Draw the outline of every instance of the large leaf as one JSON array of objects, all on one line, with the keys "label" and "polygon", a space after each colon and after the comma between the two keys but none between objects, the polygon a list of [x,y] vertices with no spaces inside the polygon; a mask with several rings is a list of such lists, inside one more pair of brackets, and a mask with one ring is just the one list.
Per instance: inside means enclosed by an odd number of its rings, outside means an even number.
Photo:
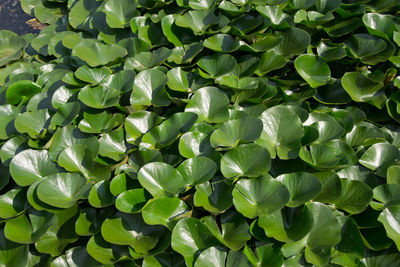
[{"label": "large leaf", "polygon": [[226,94],[221,90],[215,87],[204,87],[195,91],[193,96],[187,105],[185,111],[193,112],[198,115],[198,121],[204,121],[212,123],[217,123],[226,121],[228,119],[229,115],[227,107],[230,101]]},{"label": "large leaf", "polygon": [[251,177],[256,177],[262,175],[266,175],[270,169],[271,163],[270,155],[267,149],[259,145],[255,144],[242,144],[224,154],[221,160],[221,171],[223,175],[227,178],[244,176]]},{"label": "large leaf", "polygon": [[314,225],[309,234],[307,240],[307,244],[305,252],[305,256],[307,261],[317,265],[321,265],[328,262],[330,257],[332,245],[333,246],[340,242],[340,227],[338,222],[332,210],[327,206],[321,203],[316,202],[312,202],[307,204],[307,206],[313,214]]},{"label": "large leaf", "polygon": [[85,176],[87,179],[96,181],[107,179],[111,176],[111,170],[107,167],[99,164],[94,161],[96,155],[93,155],[92,152],[87,145],[79,144],[74,144],[63,150],[60,154],[58,158],[58,164],[62,167],[71,172],[78,172]]},{"label": "large leaf", "polygon": [[86,62],[89,66],[94,67],[105,65],[117,59],[123,57],[127,54],[127,50],[120,46],[114,44],[106,45],[92,39],[83,39],[77,44],[73,46],[73,54],[74,54],[81,59]]},{"label": "large leaf", "polygon": [[221,150],[230,149],[235,147],[241,142],[251,142],[256,140],[260,137],[262,129],[262,121],[257,118],[251,116],[240,119],[234,120],[230,120],[220,125],[211,135],[210,140],[212,147]]},{"label": "large leaf", "polygon": [[169,105],[170,101],[164,87],[167,81],[167,77],[164,73],[157,69],[148,69],[141,72],[136,76],[132,92],[130,99],[131,105],[151,105],[162,106]]},{"label": "large leaf", "polygon": [[185,217],[190,217],[191,212],[188,206],[181,200],[177,198],[157,198],[149,201],[144,208],[142,213],[144,221],[148,224],[153,225],[163,225],[168,227],[171,231],[179,220]]},{"label": "large leaf", "polygon": [[21,57],[23,52],[22,49],[24,48],[25,44],[25,40],[13,32],[6,30],[1,30],[0,33],[0,66],[4,66],[10,62],[15,60]]},{"label": "large leaf", "polygon": [[[266,147],[270,153],[272,158],[275,158],[277,154],[279,158],[283,159],[296,158],[301,145],[301,139],[304,134],[303,126],[301,121],[297,114],[293,110],[288,107],[279,105],[281,106],[271,107],[262,113],[259,118],[263,121],[263,130],[260,138],[255,142]],[[290,126],[291,131],[287,131]]]},{"label": "large leaf", "polygon": [[240,179],[236,184],[232,194],[233,196],[233,203],[236,209],[245,216],[249,218],[253,218],[265,214],[269,214],[282,208],[289,201],[290,195],[288,190],[281,182],[277,181],[267,175],[265,176],[261,176],[257,178],[252,178],[248,179],[244,178]]},{"label": "large leaf", "polygon": [[48,176],[41,182],[37,188],[37,193],[40,200],[50,205],[61,208],[68,208],[74,206],[79,199],[85,198],[91,186],[87,183],[86,179],[79,174],[65,173],[60,173],[54,174]]},{"label": "large leaf", "polygon": [[112,28],[123,28],[127,26],[135,14],[136,8],[136,2],[128,0],[107,0],[104,6],[104,11],[106,15],[106,20],[108,25]]},{"label": "large leaf", "polygon": [[175,169],[171,166],[165,163],[159,162],[153,162],[147,164],[141,168],[138,174],[138,179],[142,186],[154,196],[152,197],[171,197],[177,195],[182,192],[186,189],[187,184],[180,172]]},{"label": "large leaf", "polygon": [[219,244],[217,240],[211,233],[208,229],[199,219],[193,218],[184,218],[178,222],[173,230],[171,244],[172,248],[183,256],[187,265],[192,266],[197,253],[202,250]]},{"label": "large leaf", "polygon": [[370,79],[364,75],[358,72],[349,72],[344,75],[341,81],[343,87],[353,100],[357,102],[365,102],[372,99],[377,96],[378,92],[383,86],[382,82],[374,81]]},{"label": "large leaf", "polygon": [[400,159],[400,153],[399,149],[392,145],[388,143],[378,143],[373,145],[363,154],[359,160],[360,164],[370,169],[375,171],[377,175],[384,177],[386,176],[386,172],[388,167],[393,164]]},{"label": "large leaf", "polygon": [[329,67],[324,60],[317,56],[306,54],[307,55],[302,55],[296,58],[294,64],[297,71],[304,80],[313,88],[321,86],[326,84],[330,78],[331,74]]},{"label": "large leaf", "polygon": [[26,186],[47,176],[53,174],[60,172],[60,170],[55,163],[50,160],[48,150],[36,150],[28,149],[23,151],[17,155],[11,160],[10,167],[10,173],[13,179],[18,185],[22,186]]},{"label": "large leaf", "polygon": [[277,180],[281,182],[286,186],[289,191],[290,195],[290,200],[286,205],[289,207],[295,207],[299,206],[303,204],[309,200],[312,199],[320,193],[322,189],[321,183],[319,182],[318,178],[313,175],[309,173],[303,172],[294,173],[284,174],[277,177]]},{"label": "large leaf", "polygon": [[216,55],[206,56],[202,57],[197,63],[200,68],[201,68],[205,71],[213,78],[215,78],[221,76],[230,72],[235,68],[237,63],[234,57],[228,54],[214,54]]},{"label": "large leaf", "polygon": [[217,169],[217,166],[214,161],[208,158],[204,157],[196,157],[185,160],[183,163],[181,163],[177,169],[181,174],[186,183],[190,185],[195,185],[204,183],[211,179],[214,175]]}]

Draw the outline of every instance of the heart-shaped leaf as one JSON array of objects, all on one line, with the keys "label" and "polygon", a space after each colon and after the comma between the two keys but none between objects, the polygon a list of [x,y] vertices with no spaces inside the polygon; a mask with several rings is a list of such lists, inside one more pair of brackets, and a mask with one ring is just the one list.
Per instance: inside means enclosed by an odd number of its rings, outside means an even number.
[{"label": "heart-shaped leaf", "polygon": [[252,178],[248,179],[244,178],[240,179],[236,184],[232,193],[233,197],[233,203],[236,209],[245,216],[249,218],[253,218],[265,214],[269,214],[284,207],[289,200],[290,196],[288,189],[280,182],[266,175],[267,176],[261,176],[257,178]]},{"label": "heart-shaped leaf", "polygon": [[255,144],[242,144],[224,154],[221,160],[221,172],[226,178],[246,176],[249,177],[256,177],[262,175],[266,175],[271,167],[271,162],[270,155],[267,149],[259,145]]},{"label": "heart-shaped leaf", "polygon": [[186,183],[190,185],[195,185],[204,183],[211,179],[214,175],[217,169],[217,166],[214,161],[208,158],[204,157],[196,157],[185,160],[183,163],[181,163],[177,169],[181,174]]},{"label": "heart-shaped leaf", "polygon": [[260,137],[262,129],[262,121],[257,118],[249,116],[241,119],[234,120],[230,120],[224,123],[215,130],[211,135],[210,140],[212,147],[222,150],[225,149],[230,149],[235,147],[241,142],[251,142],[256,140]]},{"label": "heart-shaped leaf", "polygon": [[[275,158],[277,154],[282,159],[295,158],[301,146],[301,139],[304,134],[303,126],[301,121],[297,114],[287,107],[281,105],[279,106],[271,107],[262,113],[259,117],[263,123],[263,129],[260,138],[255,142],[266,147],[270,153],[272,158]],[[290,127],[291,131],[287,132],[288,127]]]},{"label": "heart-shaped leaf", "polygon": [[13,179],[18,185],[22,186],[26,186],[31,184],[36,181],[40,180],[49,175],[58,173],[60,170],[55,163],[50,160],[48,150],[36,150],[28,149],[23,151],[17,155],[11,160],[10,167],[10,173]]},{"label": "heart-shaped leaf", "polygon": [[215,87],[204,87],[197,90],[196,91],[186,107],[185,111],[197,113],[198,117],[198,121],[204,121],[212,123],[224,122],[228,119],[229,115],[227,107],[230,101],[226,94],[221,90]]},{"label": "heart-shaped leaf", "polygon": [[193,218],[184,218],[177,223],[172,232],[172,237],[171,244],[172,248],[183,256],[187,265],[192,266],[195,258],[195,254],[202,250],[213,246],[218,245],[218,241],[216,240],[208,229],[199,219]]},{"label": "heart-shaped leaf", "polygon": [[290,195],[290,199],[286,206],[291,207],[296,207],[301,205],[317,196],[322,190],[322,186],[317,177],[309,173],[303,172],[296,173],[290,173],[281,175],[277,177],[277,180],[281,182],[286,186],[289,191]]},{"label": "heart-shaped leaf", "polygon": [[159,162],[153,162],[145,165],[141,168],[138,174],[138,179],[141,185],[155,197],[171,197],[177,195],[182,192],[186,189],[187,184],[180,172],[175,169],[171,166],[165,163]]},{"label": "heart-shaped leaf", "polygon": [[69,208],[75,205],[79,199],[86,198],[87,194],[91,187],[87,182],[86,179],[79,174],[67,173],[60,173],[47,176],[37,187],[37,194],[40,200],[50,205],[61,208]]},{"label": "heart-shaped leaf", "polygon": [[153,225],[163,225],[167,227],[172,230],[178,221],[184,217],[190,216],[191,212],[188,206],[181,200],[177,198],[157,198],[149,201],[145,206],[142,213],[144,221],[148,224]]},{"label": "heart-shaped leaf", "polygon": [[324,60],[314,55],[305,54],[297,57],[294,63],[295,67],[297,71],[304,80],[313,88],[318,87],[324,85],[329,81],[331,74],[330,68],[329,67]]},{"label": "heart-shaped leaf", "polygon": [[169,105],[170,101],[167,94],[165,90],[165,85],[167,81],[167,77],[164,73],[157,69],[149,69],[142,71],[136,76],[130,100],[131,105],[151,105],[162,106]]}]

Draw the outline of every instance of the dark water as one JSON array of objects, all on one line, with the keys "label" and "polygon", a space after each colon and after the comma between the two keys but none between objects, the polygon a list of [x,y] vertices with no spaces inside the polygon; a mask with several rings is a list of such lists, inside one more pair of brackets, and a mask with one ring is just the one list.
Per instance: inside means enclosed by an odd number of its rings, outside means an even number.
[{"label": "dark water", "polygon": [[32,17],[24,13],[22,9],[20,4],[20,0],[0,0],[0,30],[9,30],[19,34],[36,33],[40,31],[34,30],[27,24],[25,22],[32,18]]}]

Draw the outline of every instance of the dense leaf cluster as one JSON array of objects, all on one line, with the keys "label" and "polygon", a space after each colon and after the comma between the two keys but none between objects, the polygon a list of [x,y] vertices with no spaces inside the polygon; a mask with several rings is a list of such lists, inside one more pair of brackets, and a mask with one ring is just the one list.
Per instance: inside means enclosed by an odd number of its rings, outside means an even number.
[{"label": "dense leaf cluster", "polygon": [[293,266],[400,266],[400,74],[400,4],[397,0],[72,0],[21,0],[23,9],[43,23],[50,24],[37,35],[20,36],[8,31],[0,31],[0,266],[123,266],[166,267],[189,266],[200,267]]}]

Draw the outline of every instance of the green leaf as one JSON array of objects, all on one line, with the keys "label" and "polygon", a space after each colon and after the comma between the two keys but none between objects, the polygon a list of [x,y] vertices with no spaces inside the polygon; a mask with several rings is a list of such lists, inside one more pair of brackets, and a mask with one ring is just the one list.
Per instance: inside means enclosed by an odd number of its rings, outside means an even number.
[{"label": "green leaf", "polygon": [[196,185],[196,191],[194,195],[194,205],[198,207],[202,207],[206,210],[214,214],[220,213],[226,210],[232,206],[232,194],[233,186],[225,183],[223,177],[214,177],[210,182],[206,182],[202,184]]},{"label": "green leaf", "polygon": [[27,263],[27,259],[29,251],[28,245],[19,244],[11,241],[6,238],[4,234],[4,228],[2,227],[0,231],[0,261],[2,264],[12,266],[14,263],[15,267],[17,265],[26,265]]},{"label": "green leaf", "polygon": [[105,180],[98,182],[92,186],[89,192],[88,199],[89,204],[92,206],[96,208],[103,208],[111,205],[114,204],[114,198],[110,191],[110,182],[106,180]]},{"label": "green leaf", "polygon": [[88,254],[94,259],[99,262],[103,264],[113,264],[119,260],[123,255],[129,251],[123,247],[113,245],[107,242],[102,238],[101,234],[96,234],[91,237],[88,242],[86,248]]},{"label": "green leaf", "polygon": [[181,163],[177,169],[181,174],[186,183],[190,185],[195,185],[204,183],[211,179],[214,175],[217,169],[217,166],[214,161],[208,158],[204,157],[196,157],[185,160],[183,163]]},{"label": "green leaf", "polygon": [[400,189],[400,185],[396,184],[384,184],[378,186],[373,189],[373,198],[380,202],[371,202],[370,205],[375,209],[381,210],[382,209],[393,206],[398,205],[400,200],[398,196],[399,196]]},{"label": "green leaf", "polygon": [[219,228],[213,216],[208,216],[201,218],[202,222],[206,225],[215,237],[223,244],[229,248],[233,250],[239,250],[245,245],[247,241],[251,239],[250,230],[249,226],[246,221],[246,220],[240,213],[232,211],[228,211],[220,215],[220,222],[221,224]]},{"label": "green leaf", "polygon": [[237,63],[235,58],[232,56],[228,54],[214,54],[216,55],[205,56],[199,59],[197,63],[198,66],[209,74],[212,78],[216,78],[230,72],[235,68]]},{"label": "green leaf", "polygon": [[311,87],[315,88],[326,84],[329,80],[331,76],[331,72],[329,67],[324,60],[314,55],[305,54],[296,58],[294,64],[297,71],[300,75]]},{"label": "green leaf", "polygon": [[329,61],[339,60],[345,57],[346,56],[346,52],[343,46],[335,45],[323,42],[322,42],[318,45],[317,50],[319,57],[323,58],[324,60]]},{"label": "green leaf", "polygon": [[159,236],[162,232],[162,228],[158,226],[148,226],[143,220],[141,214],[127,214],[118,212],[107,218],[103,223],[101,227],[101,234],[105,241],[113,244],[122,245],[129,245],[138,253],[146,253],[155,247],[159,239]]},{"label": "green leaf", "polygon": [[0,196],[0,218],[7,219],[13,217],[17,215],[25,210],[27,205],[26,190],[22,189],[12,189],[5,193]]},{"label": "green leaf", "polygon": [[197,114],[190,112],[178,112],[173,115],[159,125],[155,127],[143,136],[142,141],[143,143],[147,143],[154,147],[163,147],[171,144],[179,137],[181,133],[188,131],[197,120]]},{"label": "green leaf", "polygon": [[249,179],[244,178],[240,179],[236,184],[232,193],[233,197],[233,203],[236,209],[245,216],[249,218],[253,218],[265,214],[269,214],[282,208],[283,208],[290,198],[290,195],[288,190],[281,182],[277,181],[267,175]]},{"label": "green leaf", "polygon": [[280,175],[276,179],[281,182],[286,186],[289,191],[290,195],[290,199],[286,206],[291,207],[297,207],[303,204],[317,196],[322,190],[322,186],[317,177],[309,173],[305,172],[298,172],[296,173],[291,173]]},{"label": "green leaf", "polygon": [[161,71],[155,68],[142,71],[136,76],[130,100],[131,105],[147,105],[164,106],[169,105],[170,101],[167,94],[165,89],[165,85],[167,81],[167,76]]},{"label": "green leaf", "polygon": [[125,63],[125,68],[129,67],[135,70],[141,71],[155,67],[162,64],[171,54],[171,50],[167,48],[163,47],[160,48],[151,52],[144,51],[137,54],[132,58],[128,58]]},{"label": "green leaf", "polygon": [[299,28],[291,27],[291,28],[275,32],[275,36],[281,40],[272,50],[277,53],[287,58],[289,58],[294,55],[298,55],[303,53],[311,42],[311,38],[309,34],[305,31]]},{"label": "green leaf", "polygon": [[29,101],[32,97],[38,93],[40,93],[42,89],[39,85],[32,81],[28,80],[19,80],[15,82],[14,82],[8,86],[6,94],[6,98],[8,103],[14,105],[18,104],[22,101],[23,104]]},{"label": "green leaf", "polygon": [[[291,109],[285,106],[280,105],[278,106],[272,107],[263,112],[259,117],[263,123],[263,129],[260,138],[255,142],[267,148],[273,159],[277,156],[282,159],[296,158],[301,145],[301,140],[304,134],[303,126],[301,121],[297,114]],[[290,132],[286,130],[290,128]]]},{"label": "green leaf", "polygon": [[388,237],[392,239],[395,243],[398,249],[400,246],[400,233],[399,229],[400,215],[400,206],[396,205],[385,209],[379,214],[378,221],[382,223],[386,231]]},{"label": "green leaf", "polygon": [[79,91],[78,97],[84,104],[90,107],[99,109],[111,107],[117,105],[119,100],[119,91],[109,87],[103,85],[92,87],[88,85],[83,88]]},{"label": "green leaf", "polygon": [[368,56],[374,55],[382,51],[386,48],[386,42],[383,40],[367,34],[354,34],[344,43],[350,50],[355,57],[360,58]]},{"label": "green leaf", "polygon": [[324,172],[316,172],[312,174],[317,177],[322,186],[321,191],[314,199],[315,201],[329,203],[334,203],[339,199],[341,192],[341,180],[337,174],[333,171],[328,171]]},{"label": "green leaf", "polygon": [[72,125],[68,125],[70,126],[62,127],[58,128],[52,138],[52,141],[49,148],[49,155],[51,160],[57,161],[59,154],[65,149],[73,145],[78,144],[85,144],[91,154],[96,156],[98,152],[98,148],[99,146],[97,138],[94,136],[89,134],[83,133],[76,127]]},{"label": "green leaf", "polygon": [[6,30],[1,30],[0,33],[0,67],[1,67],[21,57],[23,53],[23,49],[25,46],[25,40],[13,32]]},{"label": "green leaf", "polygon": [[147,201],[151,198],[151,196],[145,189],[141,188],[137,189],[134,189],[128,190],[119,194],[117,198],[116,197],[115,205],[117,209],[123,212],[128,213],[135,213],[140,212],[145,205]]},{"label": "green leaf", "polygon": [[203,1],[199,0],[189,0],[188,3],[189,7],[191,7],[193,9],[201,9],[208,10],[212,8],[215,4],[216,1],[214,0],[207,0]]},{"label": "green leaf", "polygon": [[187,205],[183,201],[178,198],[157,198],[149,201],[144,207],[142,212],[143,218],[146,223],[150,225],[163,225],[172,230],[175,226],[178,221],[185,217],[190,217],[191,211]]},{"label": "green leaf", "polygon": [[28,219],[24,214],[21,215],[8,220],[7,220],[6,224],[4,228],[4,234],[6,238],[14,242],[15,242],[23,244],[30,244],[34,242],[33,238],[32,238],[34,230]]},{"label": "green leaf", "polygon": [[272,51],[267,51],[263,53],[255,71],[256,75],[263,76],[272,71],[275,70],[282,68],[287,64],[287,61],[285,57]]},{"label": "green leaf", "polygon": [[208,86],[198,89],[190,100],[186,107],[185,111],[190,112],[195,112],[198,116],[198,121],[205,121],[211,123],[216,123],[223,122],[227,120],[229,116],[228,109],[228,105],[230,102],[228,96],[221,90],[215,87]]},{"label": "green leaf", "polygon": [[106,20],[108,25],[112,28],[124,28],[129,25],[130,20],[134,17],[136,9],[136,2],[128,0],[107,0],[104,6],[104,12],[106,15]]},{"label": "green leaf", "polygon": [[270,169],[271,165],[271,160],[270,155],[267,149],[259,145],[255,144],[242,144],[224,154],[221,160],[221,172],[226,178],[246,176],[247,177],[256,177],[262,175],[267,175]]},{"label": "green leaf", "polygon": [[173,68],[168,71],[167,76],[168,81],[167,82],[168,87],[172,90],[183,92],[191,92],[192,76],[190,72],[183,71],[181,67],[176,67],[178,68]]},{"label": "green leaf", "polygon": [[205,267],[210,266],[221,267],[225,266],[226,251],[216,247],[210,247],[200,252],[193,266],[196,267]]},{"label": "green leaf", "polygon": [[85,198],[91,186],[87,183],[86,179],[79,174],[65,173],[59,173],[47,176],[37,187],[37,193],[40,200],[50,205],[61,208],[69,208],[75,205],[79,199]]},{"label": "green leaf", "polygon": [[125,128],[127,136],[126,138],[129,143],[136,143],[141,136],[147,132],[153,127],[158,124],[163,120],[155,113],[147,111],[136,111],[128,116],[125,120]]},{"label": "green leaf", "polygon": [[372,199],[372,191],[370,187],[364,183],[360,181],[356,181],[344,178],[341,178],[341,193],[339,199],[335,202],[335,206],[340,209],[342,209],[352,214],[356,214],[362,212],[368,206]]},{"label": "green leaf", "polygon": [[230,120],[220,125],[211,135],[210,140],[212,147],[213,147],[219,150],[223,150],[235,148],[241,142],[251,142],[256,140],[260,137],[262,129],[262,122],[260,119],[253,117],[249,116],[244,118],[235,120]]},{"label": "green leaf", "polygon": [[12,135],[17,132],[14,125],[15,119],[19,114],[21,108],[12,106],[13,105],[0,105],[0,139],[4,140],[7,139]]},{"label": "green leaf", "polygon": [[91,39],[84,39],[80,41],[80,42],[73,46],[73,55],[75,55],[87,63],[91,67],[95,67],[108,64],[118,58],[122,58],[127,54],[127,50],[120,46],[114,44],[108,45],[103,44],[95,40]]},{"label": "green leaf", "polygon": [[363,154],[359,160],[360,164],[374,171],[377,175],[382,177],[386,177],[386,172],[388,167],[396,162],[400,159],[400,153],[398,148],[388,143],[377,143],[368,148],[368,150]]},{"label": "green leaf", "polygon": [[386,15],[375,13],[366,13],[362,18],[364,25],[368,27],[369,32],[373,35],[374,35],[385,38],[392,38],[394,30],[395,30],[395,24],[391,15]]},{"label": "green leaf", "polygon": [[125,156],[126,149],[124,137],[124,132],[122,128],[119,128],[115,130],[104,134],[103,135],[99,140],[99,155],[118,161],[122,160]]},{"label": "green leaf", "polygon": [[379,96],[379,90],[383,87],[383,83],[379,81],[374,81],[370,79],[362,74],[358,72],[350,72],[345,74],[342,78],[341,82],[343,87],[353,100],[357,102],[365,102],[373,99]]},{"label": "green leaf", "polygon": [[217,22],[217,18],[214,14],[214,13],[208,10],[190,10],[183,15],[179,15],[176,19],[175,21],[176,25],[185,28],[189,28],[193,30],[196,34],[203,34],[212,24],[216,24]]},{"label": "green leaf", "polygon": [[49,119],[50,119],[50,115],[47,109],[39,109],[41,110],[30,111],[18,114],[15,120],[14,125],[18,132],[23,133],[27,133],[32,139],[42,138],[46,131],[46,125]]},{"label": "green leaf", "polygon": [[337,138],[341,137],[344,133],[344,129],[331,115],[314,111],[314,112],[310,113],[308,118],[303,125],[310,126],[318,131],[318,138],[313,141],[313,143],[321,143]]},{"label": "green leaf", "polygon": [[89,133],[96,133],[109,132],[114,128],[122,124],[124,120],[124,116],[118,112],[113,114],[106,111],[102,111],[95,110],[97,111],[84,112],[83,115],[84,119],[80,121],[78,126],[81,131]]},{"label": "green leaf", "polygon": [[48,150],[38,150],[28,149],[19,153],[11,159],[10,168],[10,173],[13,179],[18,185],[23,186],[27,186],[31,184],[36,181],[40,180],[49,175],[58,173],[60,170],[55,163],[50,160]]},{"label": "green leaf", "polygon": [[179,152],[183,157],[190,158],[198,156],[203,156],[207,157],[208,156],[213,152],[208,135],[200,132],[189,132],[184,134],[183,134],[179,140]]},{"label": "green leaf", "polygon": [[92,68],[86,65],[83,65],[76,70],[74,74],[78,79],[92,84],[98,84],[111,74],[111,73],[110,69],[106,67]]},{"label": "green leaf", "polygon": [[306,204],[306,205],[310,210],[312,212],[313,216],[314,225],[310,232],[307,240],[307,244],[305,252],[305,256],[307,261],[313,264],[320,265],[325,264],[329,261],[332,247],[333,246],[340,242],[341,236],[341,229],[339,224],[334,214],[330,208],[321,203],[315,202],[311,202]]},{"label": "green leaf", "polygon": [[141,168],[138,174],[138,179],[141,185],[155,197],[172,197],[177,195],[183,192],[186,188],[187,184],[180,172],[175,169],[170,165],[165,163],[159,162],[153,162],[145,165]]},{"label": "green leaf", "polygon": [[87,145],[81,144],[74,144],[63,150],[60,154],[58,158],[58,164],[62,167],[71,172],[78,172],[90,180],[98,181],[108,179],[111,175],[111,170],[107,167],[94,162],[96,155],[93,155],[92,152]]},{"label": "green leaf", "polygon": [[208,229],[199,219],[193,218],[184,218],[177,223],[172,232],[172,236],[171,245],[173,249],[182,255],[185,259],[187,266],[192,266],[195,258],[196,253],[199,253],[200,251],[213,246],[218,245],[218,241],[214,237]]},{"label": "green leaf", "polygon": [[205,40],[203,44],[206,48],[210,49],[217,52],[232,52],[238,49],[240,45],[238,40],[227,34],[218,34],[213,36],[206,39]]}]

